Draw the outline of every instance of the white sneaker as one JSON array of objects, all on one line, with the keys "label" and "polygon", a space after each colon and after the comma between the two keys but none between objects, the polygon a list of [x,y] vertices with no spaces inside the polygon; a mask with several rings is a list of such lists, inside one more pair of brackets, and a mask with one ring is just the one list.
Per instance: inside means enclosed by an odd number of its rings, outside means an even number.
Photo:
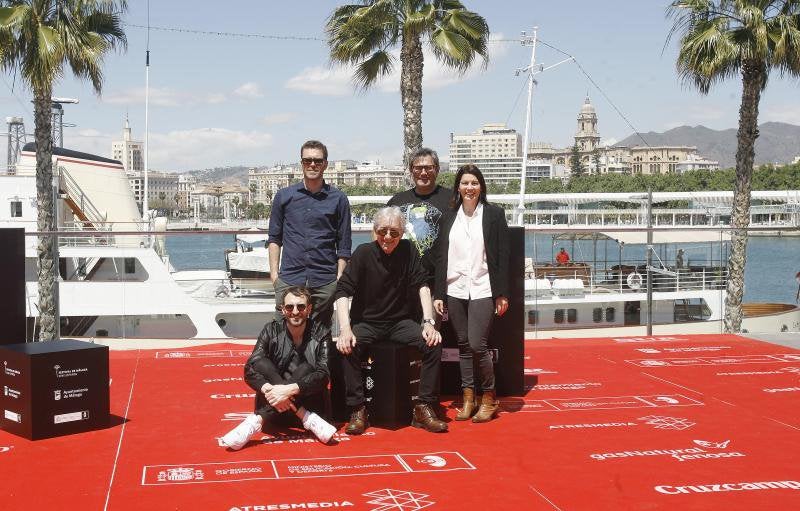
[{"label": "white sneaker", "polygon": [[222,437],[221,441],[223,445],[233,450],[238,450],[245,446],[252,435],[261,429],[263,422],[262,416],[256,414],[252,414],[232,430]]},{"label": "white sneaker", "polygon": [[302,421],[305,429],[311,432],[323,443],[328,443],[337,430],[334,426],[330,424],[315,413],[306,411]]}]

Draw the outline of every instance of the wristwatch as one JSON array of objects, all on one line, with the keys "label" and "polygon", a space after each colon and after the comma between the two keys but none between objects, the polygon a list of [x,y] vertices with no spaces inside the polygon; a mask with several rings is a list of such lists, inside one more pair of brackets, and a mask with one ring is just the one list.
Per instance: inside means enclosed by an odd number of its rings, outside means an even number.
[{"label": "wristwatch", "polygon": [[430,324],[430,325],[435,327],[436,322],[435,321],[434,319],[430,318],[425,318],[427,319],[422,319],[422,321],[421,323],[423,327],[426,324]]}]

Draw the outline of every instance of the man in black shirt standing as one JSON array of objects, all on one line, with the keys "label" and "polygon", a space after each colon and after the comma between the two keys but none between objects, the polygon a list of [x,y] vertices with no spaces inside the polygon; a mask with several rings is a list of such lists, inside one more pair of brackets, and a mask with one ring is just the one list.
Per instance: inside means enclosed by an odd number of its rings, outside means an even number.
[{"label": "man in black shirt standing", "polygon": [[[409,240],[401,239],[406,228],[403,214],[398,207],[384,207],[376,213],[373,224],[376,241],[360,245],[354,252],[338,283],[335,294],[337,314],[340,330],[336,348],[344,355],[343,366],[346,391],[346,404],[351,408],[351,417],[345,432],[352,435],[363,433],[368,426],[361,370],[361,363],[365,347],[380,339],[415,346],[421,351],[422,357],[418,402],[414,406],[412,425],[433,432],[447,432],[447,424],[438,418],[435,411],[439,402],[437,385],[439,376],[441,353],[441,337],[435,326],[428,274],[422,266],[419,253]],[[418,293],[423,315],[422,325],[414,319],[414,310],[408,298]],[[352,305],[348,307],[348,298],[353,297]]]},{"label": "man in black shirt standing", "polygon": [[449,202],[452,196],[452,190],[435,184],[440,170],[438,155],[433,149],[423,147],[415,151],[409,158],[409,170],[414,184],[414,188],[396,194],[388,201],[387,206],[399,206],[406,220],[405,238],[410,240],[417,249],[424,267],[430,276],[430,285],[435,273],[435,259],[431,249],[438,236],[441,217],[449,208]]}]

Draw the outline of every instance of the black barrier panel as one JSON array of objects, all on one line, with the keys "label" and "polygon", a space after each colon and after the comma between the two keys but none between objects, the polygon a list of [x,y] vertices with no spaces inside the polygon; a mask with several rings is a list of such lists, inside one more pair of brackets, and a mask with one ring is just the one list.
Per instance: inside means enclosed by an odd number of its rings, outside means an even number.
[{"label": "black barrier panel", "polygon": [[[421,364],[421,355],[417,349],[411,346],[388,342],[380,342],[370,345],[368,358],[362,362],[362,376],[364,383],[365,398],[370,424],[382,427],[392,428],[409,426],[412,415],[412,401],[418,393]],[[331,394],[334,419],[338,421],[348,421],[349,411],[345,403],[345,388],[342,367],[342,356],[333,344],[330,350]]]},{"label": "black barrier panel", "polygon": [[70,339],[64,340],[0,346],[0,385],[2,389],[0,396],[0,429],[33,440],[76,433],[108,427],[109,421],[109,386],[108,347]]},{"label": "black barrier panel", "polygon": [[0,345],[21,343],[26,340],[25,278],[25,253],[24,228],[2,228],[0,232],[0,279],[3,284],[3,290],[0,296]]},{"label": "black barrier panel", "polygon": [[[524,308],[524,227],[510,227],[510,237],[509,285],[510,291],[508,311],[501,317],[495,317],[490,334],[490,348],[493,352],[497,395],[502,396],[521,396],[525,395],[524,384],[524,323],[526,319]],[[441,392],[445,395],[461,395],[461,383],[458,359],[458,350],[456,338],[449,321],[443,321],[441,330],[443,337],[443,352]]]}]

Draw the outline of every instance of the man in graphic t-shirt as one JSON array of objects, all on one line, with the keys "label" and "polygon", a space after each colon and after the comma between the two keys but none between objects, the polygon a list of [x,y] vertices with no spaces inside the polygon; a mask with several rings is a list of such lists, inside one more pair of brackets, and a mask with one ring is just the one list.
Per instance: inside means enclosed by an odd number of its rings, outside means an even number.
[{"label": "man in graphic t-shirt", "polygon": [[435,259],[431,249],[439,233],[440,221],[445,211],[449,209],[449,202],[452,196],[452,190],[435,184],[439,173],[439,159],[437,153],[432,149],[423,147],[415,151],[409,158],[409,170],[415,186],[411,189],[396,194],[388,201],[387,206],[399,206],[406,220],[405,233],[405,238],[410,240],[421,256],[423,268],[430,274],[429,286],[433,284],[433,276],[435,272]]}]

